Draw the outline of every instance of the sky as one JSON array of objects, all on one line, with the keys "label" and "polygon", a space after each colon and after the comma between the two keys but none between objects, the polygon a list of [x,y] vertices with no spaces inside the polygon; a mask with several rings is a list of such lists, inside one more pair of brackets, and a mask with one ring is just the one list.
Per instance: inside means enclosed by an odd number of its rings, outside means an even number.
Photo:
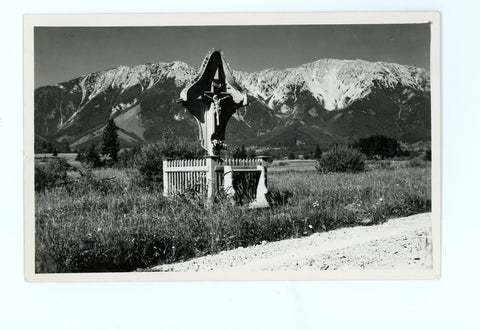
[{"label": "sky", "polygon": [[383,61],[416,66],[429,70],[430,60],[430,24],[400,24],[392,25],[378,24],[370,25],[233,26],[167,27],[36,27],[34,33],[35,88],[67,81],[83,75],[124,65],[131,66],[145,63],[183,61],[194,67],[198,68],[207,52],[212,48],[221,49],[232,69],[250,72],[271,68],[285,68],[294,67],[323,58],[350,59],[361,59],[369,61]]}]

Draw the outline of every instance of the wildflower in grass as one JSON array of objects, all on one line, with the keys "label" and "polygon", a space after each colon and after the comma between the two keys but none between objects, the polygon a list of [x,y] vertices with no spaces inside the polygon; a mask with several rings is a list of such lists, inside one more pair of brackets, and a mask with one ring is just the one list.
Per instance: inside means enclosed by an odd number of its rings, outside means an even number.
[{"label": "wildflower in grass", "polygon": [[317,201],[315,201],[312,206],[314,207],[312,208],[316,208],[319,207],[319,202]]}]

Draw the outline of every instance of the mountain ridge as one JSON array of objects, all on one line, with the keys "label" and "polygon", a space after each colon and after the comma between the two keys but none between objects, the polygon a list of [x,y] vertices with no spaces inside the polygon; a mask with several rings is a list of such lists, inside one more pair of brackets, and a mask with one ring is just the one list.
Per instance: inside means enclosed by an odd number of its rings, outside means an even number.
[{"label": "mountain ridge", "polygon": [[[385,62],[371,62],[360,60],[321,59],[296,67],[284,69],[266,69],[254,72],[234,71],[235,80],[249,93],[250,107],[239,109],[230,121],[227,130],[227,141],[238,143],[245,140],[260,146],[262,137],[288,126],[304,126],[310,130],[318,127],[316,136],[334,136],[333,141],[365,136],[369,134],[382,133],[402,139],[419,140],[429,140],[430,110],[430,79],[428,71],[416,67]],[[182,89],[197,75],[197,70],[186,63],[178,61],[118,67],[83,75],[65,82],[41,87],[35,89],[35,133],[42,137],[59,142],[68,141],[75,148],[83,147],[93,139],[85,139],[86,132],[96,127],[101,128],[108,118],[112,117],[119,121],[119,127],[135,136],[121,141],[124,147],[157,140],[167,129],[195,140],[196,124],[191,115],[176,102]],[[368,121],[377,123],[372,128]],[[349,124],[356,124],[354,130]],[[316,141],[303,141],[308,144]]]}]

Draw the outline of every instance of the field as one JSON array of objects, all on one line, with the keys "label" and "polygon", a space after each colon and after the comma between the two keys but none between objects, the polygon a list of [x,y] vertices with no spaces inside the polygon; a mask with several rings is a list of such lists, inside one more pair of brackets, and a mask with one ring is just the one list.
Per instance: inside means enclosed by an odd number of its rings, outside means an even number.
[{"label": "field", "polygon": [[[77,153],[60,153],[62,154],[58,154],[58,157],[64,158],[70,165],[76,168],[81,168],[82,164],[78,161],[75,160],[77,156]],[[54,158],[52,153],[37,153],[39,154],[35,154],[35,162],[36,164],[48,161]]]},{"label": "field", "polygon": [[274,172],[295,171],[315,171],[315,160],[274,160],[270,165],[268,169],[270,173]]},{"label": "field", "polygon": [[383,167],[357,174],[332,174],[322,175],[313,170],[289,171],[291,165],[272,165],[268,175],[271,209],[251,210],[244,207],[231,205],[229,201],[219,197],[212,207],[207,207],[202,199],[189,193],[172,200],[163,197],[161,191],[155,188],[146,188],[138,183],[136,170],[108,168],[93,170],[92,175],[79,181],[76,172],[68,173],[72,180],[67,184],[36,193],[35,222],[35,236],[36,272],[84,272],[129,271],[165,263],[176,262],[225,250],[257,244],[263,241],[275,241],[293,237],[299,237],[346,226],[369,225],[383,222],[389,218],[430,211],[431,205],[429,162],[421,166]]}]

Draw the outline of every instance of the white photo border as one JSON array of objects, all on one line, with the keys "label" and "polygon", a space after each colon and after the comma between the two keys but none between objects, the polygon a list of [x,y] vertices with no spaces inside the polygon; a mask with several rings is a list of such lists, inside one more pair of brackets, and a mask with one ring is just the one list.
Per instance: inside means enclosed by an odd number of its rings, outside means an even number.
[{"label": "white photo border", "polygon": [[[102,281],[178,281],[285,280],[325,280],[432,279],[439,279],[441,274],[441,109],[440,12],[361,12],[327,13],[305,12],[303,13],[267,13],[191,14],[93,14],[71,15],[24,15],[24,22],[24,223],[25,277],[27,281],[81,282]],[[406,271],[402,270],[322,271],[291,271],[226,273],[226,272],[178,272],[82,273],[41,274],[35,273],[35,232],[34,205],[35,201],[34,182],[34,27],[75,27],[94,26],[98,27],[119,26],[162,26],[269,25],[326,25],[355,24],[414,24],[417,23],[431,23],[430,53],[431,109],[432,170],[431,174],[433,269]]]}]

